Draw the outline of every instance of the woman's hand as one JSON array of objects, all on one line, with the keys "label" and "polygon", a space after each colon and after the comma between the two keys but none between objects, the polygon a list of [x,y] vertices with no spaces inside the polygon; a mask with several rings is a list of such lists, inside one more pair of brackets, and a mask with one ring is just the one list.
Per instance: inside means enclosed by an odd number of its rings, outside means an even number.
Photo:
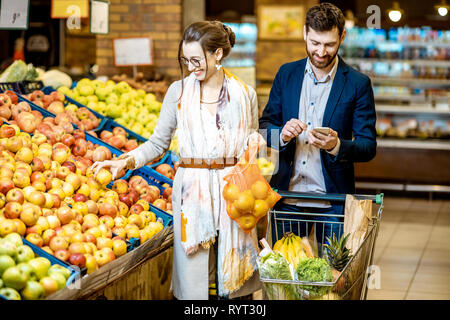
[{"label": "woman's hand", "polygon": [[96,177],[101,168],[108,168],[112,175],[112,179],[115,180],[119,172],[126,168],[127,167],[128,159],[117,159],[115,160],[107,160],[99,162],[95,162],[91,167],[91,168],[94,172],[94,177]]},{"label": "woman's hand", "polygon": [[249,135],[248,142],[249,147],[252,146],[252,147],[257,146],[259,150],[260,149],[264,148],[266,146],[266,142],[262,135],[257,132],[253,132],[253,133]]}]

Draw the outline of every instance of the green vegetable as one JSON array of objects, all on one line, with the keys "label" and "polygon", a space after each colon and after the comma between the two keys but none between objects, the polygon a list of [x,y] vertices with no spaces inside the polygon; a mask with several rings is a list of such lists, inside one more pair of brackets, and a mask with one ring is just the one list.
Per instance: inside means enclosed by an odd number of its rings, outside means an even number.
[{"label": "green vegetable", "polygon": [[[258,262],[260,276],[264,278],[271,279],[290,280],[294,280],[291,273],[288,262],[286,260],[279,252],[272,252],[262,257]],[[299,300],[300,297],[294,284],[282,284],[263,282],[267,296],[272,300]]]},{"label": "green vegetable", "polygon": [[[326,260],[322,258],[308,258],[299,262],[297,269],[297,274],[299,281],[316,282],[332,282],[333,280],[331,269]],[[309,291],[310,297],[313,298],[320,297],[327,293],[331,288],[330,286],[306,285],[302,286],[299,286],[303,289]]]},{"label": "green vegetable", "polygon": [[37,79],[38,75],[36,70],[31,63],[27,65],[24,61],[20,60],[15,60],[0,76],[0,82],[17,82],[26,80],[33,81]]},{"label": "green vegetable", "polygon": [[72,85],[72,80],[70,76],[65,73],[55,69],[45,72],[41,77],[41,79],[45,87],[46,86],[50,86],[56,89],[63,86],[70,88]]}]

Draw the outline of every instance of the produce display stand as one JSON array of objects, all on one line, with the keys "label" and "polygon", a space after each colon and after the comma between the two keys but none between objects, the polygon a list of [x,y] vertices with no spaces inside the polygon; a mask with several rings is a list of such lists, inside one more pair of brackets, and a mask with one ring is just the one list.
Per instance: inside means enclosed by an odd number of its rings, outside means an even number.
[{"label": "produce display stand", "polygon": [[[369,199],[378,206],[378,210],[369,223],[369,227],[364,239],[357,250],[336,279],[329,282],[315,282],[288,280],[270,279],[259,276],[262,283],[263,293],[263,299],[269,299],[266,293],[268,285],[278,284],[291,286],[298,292],[301,299],[309,299],[309,292],[304,288],[319,287],[328,287],[328,293],[336,292],[341,300],[365,300],[367,295],[368,268],[372,263],[374,253],[374,249],[384,206],[383,200],[384,194],[378,194],[376,195],[354,195],[356,199],[361,200]],[[326,215],[314,213],[303,213],[270,210],[267,216],[269,228],[268,227],[266,237],[271,244],[279,240],[278,236],[281,231],[281,236],[287,232],[292,232],[302,237],[308,235],[300,234],[299,230],[308,229],[308,224],[313,225],[315,230],[321,229],[324,230],[325,225],[337,227],[343,235],[344,221],[331,221],[327,222],[314,220],[314,217],[343,217],[343,215]],[[278,191],[282,199],[311,200],[316,200],[329,201],[333,203],[345,203],[346,198],[346,194],[320,194],[304,193],[285,191]],[[323,244],[326,244],[326,238],[332,235],[323,233],[321,239],[317,239],[319,248],[318,252],[324,252]],[[282,230],[277,230],[277,222],[282,222]],[[298,217],[292,219],[292,215],[297,215]],[[272,297],[273,300],[278,297]]]},{"label": "produce display stand", "polygon": [[63,288],[46,298],[50,300],[104,299],[167,299],[171,297],[169,292],[172,272],[172,263],[173,227],[171,226],[162,230],[150,240],[147,241],[135,249],[107,264],[90,274],[86,275],[79,280],[79,283],[75,283],[70,287]]},{"label": "produce display stand", "polygon": [[9,90],[22,94],[28,94],[34,91],[35,90],[40,90],[44,87],[42,81],[33,81],[23,80],[25,81],[14,82],[10,82],[0,83],[0,90],[5,91]]}]

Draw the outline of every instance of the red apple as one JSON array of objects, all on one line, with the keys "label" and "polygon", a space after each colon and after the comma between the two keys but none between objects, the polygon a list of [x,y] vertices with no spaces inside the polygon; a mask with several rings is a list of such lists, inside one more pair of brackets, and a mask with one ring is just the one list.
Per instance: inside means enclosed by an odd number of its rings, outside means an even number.
[{"label": "red apple", "polygon": [[57,250],[56,251],[52,249],[54,252],[54,256],[59,259],[63,261],[68,261],[70,257],[70,255],[69,251],[65,249],[61,249]]},{"label": "red apple", "polygon": [[168,164],[165,164],[165,163],[158,166],[157,166],[155,170],[159,173],[167,177],[168,178],[173,180],[174,175],[174,171],[172,167]]},{"label": "red apple", "polygon": [[77,266],[80,268],[84,268],[86,264],[86,258],[84,254],[80,253],[72,253],[70,256],[69,260],[70,264]]}]

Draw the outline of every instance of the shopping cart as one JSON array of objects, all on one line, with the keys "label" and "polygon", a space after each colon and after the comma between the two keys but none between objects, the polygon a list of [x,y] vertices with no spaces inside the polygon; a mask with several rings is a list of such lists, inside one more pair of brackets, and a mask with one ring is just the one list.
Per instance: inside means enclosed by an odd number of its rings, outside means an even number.
[{"label": "shopping cart", "polygon": [[[264,299],[280,300],[285,299],[284,290],[293,290],[299,300],[313,299],[311,291],[320,291],[326,293],[318,299],[329,300],[365,300],[367,295],[367,283],[370,275],[369,268],[372,264],[374,249],[384,206],[382,193],[375,195],[353,195],[357,200],[370,199],[376,206],[370,222],[367,234],[356,252],[352,252],[352,257],[348,262],[334,281],[328,282],[314,282],[263,278],[260,274]],[[300,213],[270,210],[267,216],[268,224],[266,239],[272,244],[279,240],[279,236],[291,231],[301,237],[307,236],[313,225],[315,230],[321,229],[325,231],[325,224],[333,224],[332,230],[342,234],[344,226],[344,221],[316,221],[315,217],[324,217],[323,214],[304,212]],[[345,204],[346,194],[318,194],[277,191],[284,198],[303,200],[322,200]],[[324,232],[317,242],[319,257],[324,257],[326,238],[333,236]],[[282,221],[282,232],[278,232],[279,225]],[[338,217],[343,215],[328,215]]]}]

